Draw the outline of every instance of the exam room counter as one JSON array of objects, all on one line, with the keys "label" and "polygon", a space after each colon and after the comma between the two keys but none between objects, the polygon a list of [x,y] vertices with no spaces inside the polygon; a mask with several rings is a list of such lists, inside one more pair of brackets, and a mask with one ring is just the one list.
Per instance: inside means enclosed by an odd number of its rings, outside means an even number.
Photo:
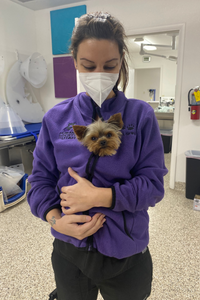
[{"label": "exam room counter", "polygon": [[172,130],[173,128],[174,116],[174,112],[162,112],[154,111],[156,117],[159,125],[160,130],[161,129]]}]

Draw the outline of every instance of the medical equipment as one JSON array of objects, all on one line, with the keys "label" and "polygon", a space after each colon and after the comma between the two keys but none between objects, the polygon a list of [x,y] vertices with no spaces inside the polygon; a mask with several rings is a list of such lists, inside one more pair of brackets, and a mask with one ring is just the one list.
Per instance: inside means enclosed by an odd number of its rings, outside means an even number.
[{"label": "medical equipment", "polygon": [[36,52],[30,56],[23,62],[18,59],[14,64],[10,70],[7,77],[6,86],[6,97],[8,102],[15,112],[20,116],[22,120],[28,123],[37,123],[41,122],[44,115],[44,112],[35,95],[32,87],[37,88],[41,88],[45,83],[47,79],[47,66],[45,61],[41,54]]}]

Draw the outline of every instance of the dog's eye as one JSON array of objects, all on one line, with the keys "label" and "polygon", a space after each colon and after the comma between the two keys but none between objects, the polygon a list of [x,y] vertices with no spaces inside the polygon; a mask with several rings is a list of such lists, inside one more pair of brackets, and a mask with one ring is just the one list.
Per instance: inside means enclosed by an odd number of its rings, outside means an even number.
[{"label": "dog's eye", "polygon": [[112,135],[113,134],[109,133],[105,136],[108,138],[112,137]]},{"label": "dog's eye", "polygon": [[96,141],[97,139],[97,138],[93,136],[94,137],[91,137],[92,142],[93,141]]}]

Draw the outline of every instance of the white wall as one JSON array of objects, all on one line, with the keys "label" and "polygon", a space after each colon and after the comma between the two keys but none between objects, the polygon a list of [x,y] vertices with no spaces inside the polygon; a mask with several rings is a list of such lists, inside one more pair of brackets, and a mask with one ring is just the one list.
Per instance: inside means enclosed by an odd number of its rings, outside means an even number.
[{"label": "white wall", "polygon": [[155,89],[156,91],[155,97],[155,101],[159,101],[160,93],[160,68],[151,68],[147,69],[136,69],[135,72],[135,93],[134,98],[139,99],[146,101],[146,102],[151,100],[149,94],[149,89]]},{"label": "white wall", "polygon": [[[131,68],[140,69],[145,69],[149,68],[151,69],[156,68],[160,68],[161,73],[160,76],[160,85],[159,96],[157,92],[158,97],[164,96],[167,97],[175,97],[175,89],[176,81],[177,69],[177,65],[176,63],[169,60],[153,56],[151,56],[151,61],[148,63],[144,63],[142,59],[142,56],[138,53],[130,53],[130,58],[128,61],[129,65]],[[165,55],[167,53],[164,51],[162,51],[161,55]],[[175,56],[177,55],[177,51],[175,50],[173,55]]]},{"label": "white wall", "polygon": [[[52,107],[63,100],[65,99],[56,99],[55,96],[54,84],[53,63],[52,47],[51,36],[50,11],[56,9],[54,8],[52,9],[47,9],[35,12],[36,18],[36,22],[37,44],[37,48],[38,52],[42,54],[44,57],[47,64],[47,68],[48,74],[47,81],[44,86],[41,88],[40,87],[41,104],[45,111],[47,111]],[[59,5],[58,9],[62,8]]]},{"label": "white wall", "polygon": [[134,98],[135,90],[135,83],[134,85],[135,79],[135,69],[133,69],[129,68],[129,80],[126,88],[125,95],[128,98]]},{"label": "white wall", "polygon": [[17,50],[19,53],[20,60],[26,57],[35,51],[36,51],[36,37],[35,18],[35,14],[34,12],[19,5],[10,1],[5,0],[1,0],[0,3],[0,55],[3,55],[5,60],[5,68],[3,73],[0,77],[0,97],[1,95],[5,102],[5,83],[7,75],[9,70],[16,61],[16,55],[15,51]]},{"label": "white wall", "polygon": [[[175,0],[170,0],[166,1],[154,0],[149,1],[143,0],[125,0],[122,2],[118,0],[93,0],[77,3],[77,5],[87,4],[87,12],[100,10],[109,12],[121,20],[125,28],[126,32],[135,31],[145,32],[149,28],[158,28],[163,26],[185,24],[184,57],[182,67],[182,75],[181,97],[179,128],[176,171],[175,177],[176,181],[185,182],[185,157],[184,152],[189,149],[200,150],[200,141],[199,137],[200,129],[200,120],[196,121],[191,121],[187,105],[187,93],[193,87],[200,84],[200,65],[199,61],[200,45],[199,33],[200,23],[199,15],[200,7],[200,1],[193,0],[189,1]],[[1,0],[0,19],[3,24],[3,28],[0,32],[7,47],[13,48],[17,46],[26,52],[33,51],[36,40],[37,47],[37,51],[42,54],[47,62],[49,74],[47,83],[41,90],[41,99],[44,110],[46,111],[55,104],[63,99],[55,99],[54,94],[53,69],[52,59],[51,42],[50,19],[49,9],[33,12],[27,9],[26,11],[20,6],[14,6],[9,1]],[[8,19],[5,13],[7,10],[12,12],[12,17]],[[36,18],[36,38],[34,30],[34,14]],[[58,9],[75,5],[65,6],[59,6]],[[166,95],[165,89],[162,94]]]}]

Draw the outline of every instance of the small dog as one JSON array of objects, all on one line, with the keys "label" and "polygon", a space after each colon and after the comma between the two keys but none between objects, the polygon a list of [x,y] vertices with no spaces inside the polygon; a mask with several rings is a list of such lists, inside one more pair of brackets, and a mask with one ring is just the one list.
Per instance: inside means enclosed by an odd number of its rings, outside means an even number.
[{"label": "small dog", "polygon": [[124,124],[122,120],[121,113],[117,113],[109,118],[107,121],[103,121],[100,119],[87,126],[73,125],[73,129],[75,134],[77,138],[83,145],[87,147],[89,151],[94,153],[95,155],[102,156],[111,156],[115,154],[121,143],[120,139],[122,134],[120,130],[123,128]]}]

